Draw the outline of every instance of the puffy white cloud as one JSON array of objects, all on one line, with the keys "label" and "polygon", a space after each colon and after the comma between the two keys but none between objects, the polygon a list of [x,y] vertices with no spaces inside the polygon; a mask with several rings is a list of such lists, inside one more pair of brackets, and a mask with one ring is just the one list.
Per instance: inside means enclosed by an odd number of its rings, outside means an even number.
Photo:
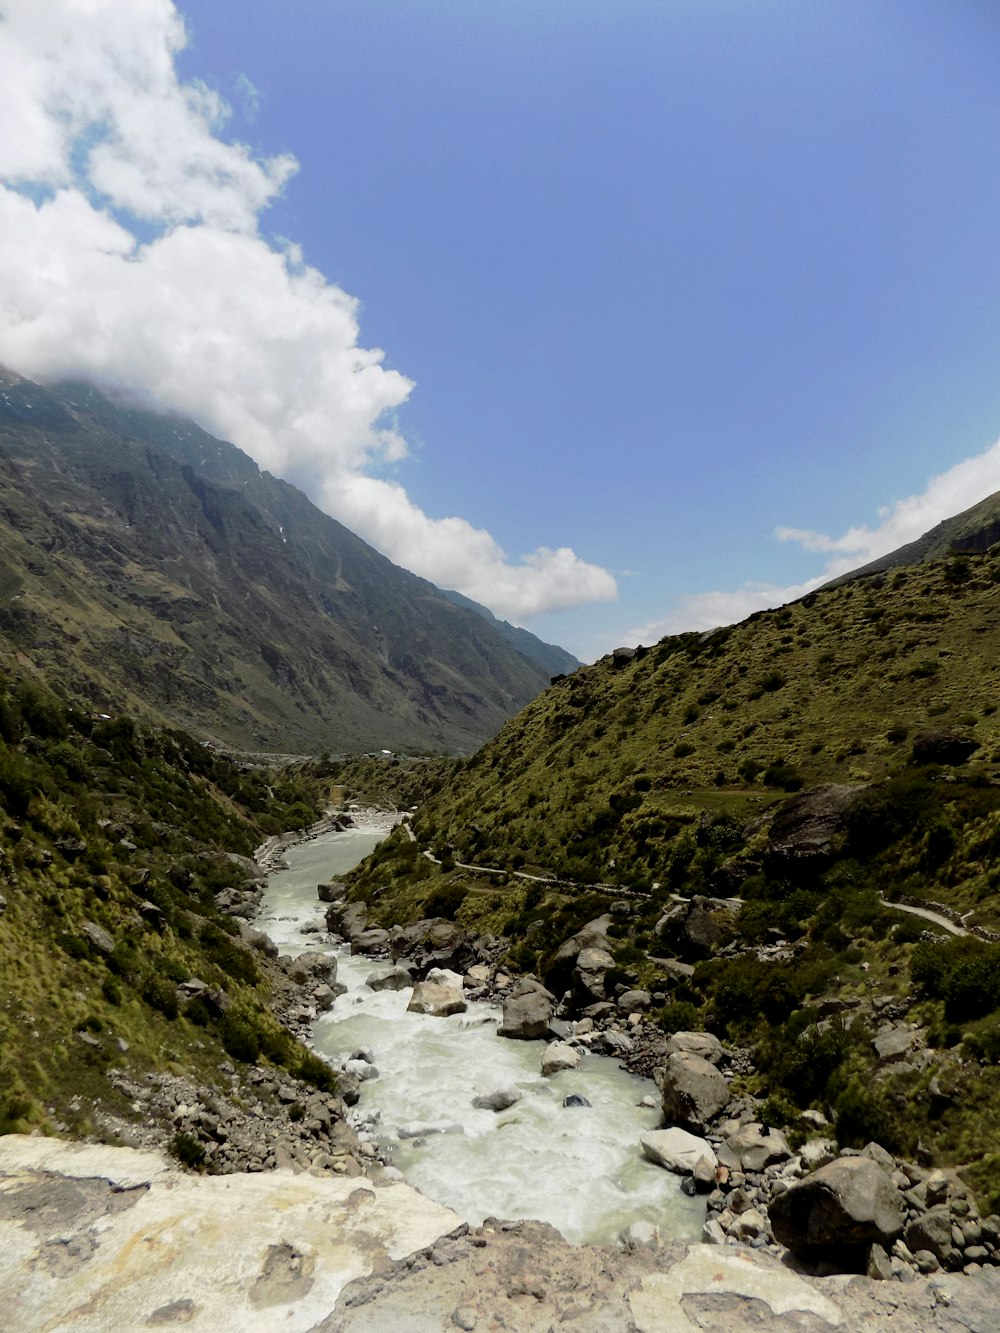
[{"label": "puffy white cloud", "polygon": [[187,37],[172,0],[6,0],[0,30],[0,358],[10,368],[42,380],[77,374],[189,416],[246,450],[260,465],[299,484],[322,506],[398,562],[443,585],[457,588],[513,619],[617,595],[613,577],[565,548],[538,551],[512,564],[490,535],[460,518],[432,519],[411,503],[401,485],[368,474],[405,458],[407,449],[391,418],[413,389],[412,381],[383,365],[383,352],[359,346],[358,302],[304,262],[296,246],[264,238],[258,219],[297,167],[289,155],[263,159],[221,135],[229,110],[218,94],[200,84],[180,82],[174,62]]},{"label": "puffy white cloud", "polygon": [[961,462],[931,479],[924,491],[879,510],[880,521],[876,526],[855,526],[839,537],[787,526],[777,528],[774,535],[780,540],[796,542],[808,550],[832,555],[820,575],[789,586],[749,583],[734,591],[714,591],[684,596],[668,616],[628,630],[624,642],[649,644],[668,634],[735,623],[757,610],[777,607],[802,596],[835,578],[867,564],[917,539],[937,524],[956,515],[1000,489],[1000,439],[986,450]]}]

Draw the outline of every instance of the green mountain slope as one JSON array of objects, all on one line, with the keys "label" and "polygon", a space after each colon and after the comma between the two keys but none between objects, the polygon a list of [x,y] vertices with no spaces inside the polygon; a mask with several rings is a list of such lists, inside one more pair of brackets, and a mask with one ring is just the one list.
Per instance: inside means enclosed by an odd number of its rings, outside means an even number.
[{"label": "green mountain slope", "polygon": [[240,451],[181,420],[121,409],[87,386],[65,385],[49,390],[9,374],[0,378],[0,623],[7,648],[104,712],[125,709],[199,730],[228,745],[298,752],[379,748],[470,749],[487,737],[546,683],[549,674],[512,647],[482,616],[453,604],[431,584],[399,569],[314,506],[297,489],[262,472]]},{"label": "green mountain slope", "polygon": [[[505,934],[508,965],[540,976],[570,1013],[614,1022],[616,996],[642,987],[660,1032],[699,1026],[752,1048],[755,1070],[742,1089],[760,1098],[759,1117],[806,1134],[798,1113],[810,1106],[833,1118],[840,1143],[861,1146],[868,1141],[958,1165],[997,1207],[994,1124],[1000,1107],[1000,546],[868,576],[715,632],[668,637],[650,648],[617,653],[552,685],[425,801],[411,822],[415,841],[398,831],[352,877],[350,896],[367,901],[369,919],[385,925],[445,914],[467,929]],[[573,937],[588,921],[610,951],[593,1009],[581,1009]],[[885,1058],[883,1040],[913,1055]]]},{"label": "green mountain slope", "polygon": [[945,729],[969,736],[986,759],[1000,751],[1000,553],[925,564],[809,595],[802,601],[711,633],[672,636],[624,661],[609,656],[549,688],[468,763],[447,798],[439,798],[425,816],[436,837],[472,859],[479,848],[586,879],[659,878],[676,809],[694,804],[755,808],[780,792],[826,782],[867,783],[905,767],[914,735]]},{"label": "green mountain slope", "polygon": [[[315,788],[297,776],[236,767],[182,732],[144,729],[126,715],[101,720],[63,703],[35,681],[0,679],[0,1132],[40,1130],[107,1137],[123,1126],[141,1130],[147,1114],[122,1087],[147,1086],[154,1073],[226,1090],[225,1059],[252,1066],[260,1057],[325,1088],[332,1085],[330,1070],[280,1029],[270,1010],[274,987],[284,975],[241,932],[226,907],[236,905],[257,885],[251,855],[266,836],[316,819]],[[158,1132],[170,1138],[169,1118]]]},{"label": "green mountain slope", "polygon": [[485,619],[519,652],[537,665],[550,676],[568,673],[582,665],[580,661],[561,647],[543,642],[529,632],[495,616],[489,610],[454,590],[442,590],[444,596],[454,604],[474,611]]}]

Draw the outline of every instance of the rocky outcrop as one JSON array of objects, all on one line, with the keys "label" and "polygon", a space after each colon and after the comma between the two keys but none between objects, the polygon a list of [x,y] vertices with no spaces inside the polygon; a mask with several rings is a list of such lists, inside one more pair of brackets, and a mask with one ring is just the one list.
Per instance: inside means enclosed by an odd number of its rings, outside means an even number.
[{"label": "rocky outcrop", "polygon": [[195,1333],[271,1333],[275,1326],[301,1333],[328,1315],[347,1282],[430,1244],[461,1224],[455,1214],[399,1183],[376,1188],[370,1182],[295,1174],[290,1170],[222,1177],[188,1175],[156,1153],[19,1136],[0,1137],[0,1286],[4,1293],[3,1325],[7,1333],[34,1333],[43,1327],[75,1333],[124,1333],[141,1328],[179,1325]]},{"label": "rocky outcrop", "polygon": [[595,947],[586,947],[578,954],[572,976],[572,986],[574,998],[582,1008],[607,999],[605,988],[605,973],[614,966],[613,956],[605,948]]},{"label": "rocky outcrop", "polygon": [[865,788],[859,785],[829,784],[813,788],[782,803],[771,822],[768,835],[768,859],[782,867],[803,866],[818,867],[829,859],[846,827],[846,817],[852,805]]}]

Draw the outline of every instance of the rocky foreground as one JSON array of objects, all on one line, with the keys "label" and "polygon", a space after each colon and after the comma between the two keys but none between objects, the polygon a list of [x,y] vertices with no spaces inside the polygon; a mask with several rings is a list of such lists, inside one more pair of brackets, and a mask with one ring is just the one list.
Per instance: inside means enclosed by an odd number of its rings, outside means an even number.
[{"label": "rocky foreground", "polygon": [[285,1171],[193,1178],[154,1153],[20,1136],[0,1138],[0,1288],[5,1293],[4,1326],[8,1333],[132,1333],[135,1329],[183,1327],[194,1333],[308,1333],[380,1333],[385,1330],[544,1333],[557,1326],[583,1333],[735,1333],[762,1329],[854,1333],[996,1333],[1000,1303],[1000,1272],[988,1269],[972,1277],[943,1276],[905,1286],[856,1278],[818,1279],[801,1276],[773,1258],[747,1249],[678,1244],[629,1252],[570,1246],[543,1224],[490,1222],[472,1231],[452,1213],[402,1184],[339,1179]]}]

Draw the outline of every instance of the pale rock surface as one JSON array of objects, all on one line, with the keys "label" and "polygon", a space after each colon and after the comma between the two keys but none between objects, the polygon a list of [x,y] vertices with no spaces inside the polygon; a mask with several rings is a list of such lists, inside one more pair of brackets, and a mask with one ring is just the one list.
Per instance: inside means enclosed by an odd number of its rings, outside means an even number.
[{"label": "pale rock surface", "polygon": [[581,1064],[581,1052],[566,1043],[557,1041],[548,1045],[542,1053],[541,1062],[541,1072],[545,1077],[560,1071],[577,1069]]},{"label": "pale rock surface", "polygon": [[707,1159],[713,1172],[717,1164],[716,1154],[707,1140],[692,1134],[678,1127],[672,1127],[664,1129],[647,1131],[640,1136],[640,1144],[646,1158],[670,1171],[682,1174],[692,1174],[700,1159]]},{"label": "pale rock surface", "polygon": [[384,1185],[287,1171],[207,1177],[185,1174],[157,1153],[14,1135],[0,1138],[0,1285],[5,1333],[125,1333],[175,1322],[192,1333],[304,1333],[331,1310],[345,1285],[390,1260],[399,1259],[461,1225],[457,1215],[401,1184]]},{"label": "pale rock surface", "polygon": [[428,981],[420,981],[414,985],[412,995],[407,1006],[407,1011],[438,1017],[445,1017],[466,1011],[468,1007],[461,987],[446,982]]}]

